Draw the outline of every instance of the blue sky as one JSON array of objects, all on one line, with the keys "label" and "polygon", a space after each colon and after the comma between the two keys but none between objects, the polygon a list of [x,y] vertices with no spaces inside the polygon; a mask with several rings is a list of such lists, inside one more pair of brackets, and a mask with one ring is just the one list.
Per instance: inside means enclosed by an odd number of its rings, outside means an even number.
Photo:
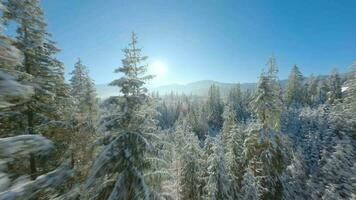
[{"label": "blue sky", "polygon": [[304,75],[329,73],[333,67],[338,67],[341,72],[346,71],[348,66],[356,59],[356,0],[293,0],[289,1],[281,0],[150,0],[41,0],[50,30],[62,51],[58,56],[65,64],[67,76],[79,56],[89,68],[91,77],[99,84],[107,83],[121,75],[113,73],[114,69],[121,64],[122,54],[121,50],[129,42],[131,31],[137,32],[139,39],[139,43],[151,63],[158,60],[166,64],[167,72],[165,76],[157,77],[153,84],[186,83],[198,80],[209,79],[226,82],[255,82],[272,52],[276,56],[281,79],[287,78],[292,65],[297,64],[300,68]]}]

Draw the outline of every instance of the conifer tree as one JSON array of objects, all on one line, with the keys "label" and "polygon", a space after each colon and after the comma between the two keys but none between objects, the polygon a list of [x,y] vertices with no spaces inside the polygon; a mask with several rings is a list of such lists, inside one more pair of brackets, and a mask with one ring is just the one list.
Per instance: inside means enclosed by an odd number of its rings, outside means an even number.
[{"label": "conifer tree", "polygon": [[[144,176],[145,172],[150,172],[150,159],[155,149],[152,141],[157,138],[155,134],[146,131],[148,121],[143,114],[145,112],[144,108],[148,101],[147,90],[144,86],[145,82],[153,78],[151,75],[146,75],[146,65],[142,64],[147,58],[141,55],[141,49],[137,47],[137,37],[135,33],[132,33],[131,41],[128,48],[123,49],[124,57],[122,61],[122,66],[115,70],[115,72],[124,74],[121,78],[111,82],[111,85],[119,87],[122,95],[119,99],[121,103],[119,108],[116,112],[104,119],[106,121],[105,125],[110,134],[110,142],[98,156],[94,163],[86,184],[86,188],[94,190],[95,195],[90,198],[95,199],[101,198],[113,200],[128,199],[148,199],[152,191],[146,182]],[[107,179],[107,185],[101,183]]]},{"label": "conifer tree", "polygon": [[[53,147],[52,142],[42,136],[34,135],[24,135],[24,132],[18,132],[16,136],[1,138],[0,141],[0,199],[28,199],[38,197],[38,194],[51,187],[57,186],[64,182],[70,175],[70,171],[65,167],[59,168],[51,172],[41,176],[35,180],[27,180],[26,177],[12,174],[8,167],[16,159],[22,159],[30,154],[43,155],[48,153]],[[21,56],[21,52],[11,44],[11,39],[3,35],[2,28],[2,19],[1,17],[0,28],[0,92],[0,115],[3,116],[5,110],[28,101],[34,93],[33,87],[19,83],[14,77],[18,78],[21,73],[20,71],[16,70],[16,66],[21,66],[23,57]],[[0,9],[2,12],[7,9],[0,1]]]},{"label": "conifer tree", "polygon": [[351,132],[351,138],[355,140],[356,138],[356,134],[354,130],[356,130],[356,62],[354,62],[351,66],[350,76],[346,82],[345,86],[346,88],[343,100],[343,109],[342,113],[347,115],[348,117],[344,118],[349,120],[346,121],[346,126],[349,127],[349,132]]},{"label": "conifer tree", "polygon": [[341,79],[338,73],[337,69],[333,69],[332,73],[328,78],[328,89],[329,91],[327,95],[328,97],[328,102],[332,104],[333,103],[337,100],[342,98],[341,85],[342,87]]},{"label": "conifer tree", "polygon": [[228,143],[227,146],[228,151],[226,155],[227,165],[227,170],[231,184],[231,191],[233,199],[237,199],[239,196],[240,191],[241,187],[241,183],[245,166],[246,161],[245,160],[244,152],[245,144],[244,145],[245,139],[245,125],[241,124],[238,126],[234,125],[230,132],[231,136],[231,142]]},{"label": "conifer tree", "polygon": [[247,169],[243,176],[242,186],[241,191],[241,195],[239,199],[246,200],[259,200],[261,195],[261,187],[259,184],[259,182],[254,175],[251,169],[249,168],[247,168]]},{"label": "conifer tree", "polygon": [[280,119],[282,104],[279,98],[275,92],[271,87],[270,82],[270,78],[264,74],[261,74],[260,79],[255,96],[254,100],[250,103],[251,106],[258,119],[263,123],[263,127],[265,128],[269,128],[277,130],[279,130],[280,126]]},{"label": "conifer tree", "polygon": [[209,90],[207,104],[206,103],[207,108],[208,122],[209,126],[213,133],[214,134],[216,134],[220,129],[222,125],[223,120],[222,117],[223,109],[223,105],[221,101],[221,99],[219,87],[214,84],[211,86]]},{"label": "conifer tree", "polygon": [[303,76],[302,74],[297,66],[298,65],[294,65],[291,72],[289,76],[287,88],[285,96],[286,102],[286,103],[288,106],[295,105],[300,105],[302,102],[302,86]]},{"label": "conifer tree", "polygon": [[71,90],[70,95],[74,98],[77,116],[76,118],[79,122],[79,124],[85,124],[84,126],[88,130],[92,130],[92,131],[96,129],[99,112],[98,101],[96,96],[96,92],[95,87],[93,82],[89,76],[89,72],[86,66],[82,64],[81,60],[79,58],[76,64],[75,63],[74,69],[71,74],[72,76],[70,80],[71,86]]},{"label": "conifer tree", "polygon": [[201,187],[203,183],[201,182],[203,181],[201,177],[203,175],[202,166],[202,159],[201,161],[202,152],[200,146],[199,146],[197,137],[190,131],[185,134],[185,143],[182,149],[181,158],[182,163],[179,176],[179,182],[180,188],[179,195],[180,199],[196,199],[198,200],[203,198]]},{"label": "conifer tree", "polygon": [[228,178],[227,171],[225,164],[226,162],[225,158],[225,154],[222,146],[223,144],[220,140],[222,139],[218,138],[214,145],[213,149],[213,153],[211,155],[208,159],[208,170],[209,176],[206,188],[208,199],[217,200],[224,200],[233,199],[231,193],[230,187],[230,183]]},{"label": "conifer tree", "polygon": [[223,115],[222,114],[224,120],[221,132],[221,140],[225,147],[227,147],[228,144],[231,140],[232,136],[231,134],[232,130],[236,125],[236,116],[234,111],[231,105],[230,106],[229,104],[224,106],[224,110]]},{"label": "conifer tree", "polygon": [[[23,62],[21,67],[19,67],[19,71],[31,75],[31,79],[23,81],[34,87],[34,94],[29,102],[25,104],[23,110],[23,117],[17,118],[23,126],[25,130],[28,134],[45,134],[50,131],[58,132],[65,127],[64,117],[67,113],[68,95],[69,87],[64,81],[63,64],[54,57],[59,50],[51,39],[51,35],[47,32],[42,10],[38,0],[9,0],[6,2],[7,8],[5,15],[6,19],[15,21],[18,25],[15,46],[23,52]],[[38,175],[35,155],[30,155],[30,172],[33,180]]]},{"label": "conifer tree", "polygon": [[298,151],[293,154],[293,157],[291,161],[291,164],[287,166],[285,174],[283,175],[284,193],[284,198],[287,199],[306,199],[310,198],[309,193],[308,195],[307,185],[308,177],[306,172],[304,160],[303,156],[300,151]]},{"label": "conifer tree", "polygon": [[308,78],[307,83],[307,85],[305,97],[306,98],[305,102],[309,105],[311,106],[315,106],[318,102],[318,93],[317,95],[318,89],[318,83],[317,78],[312,75]]},{"label": "conifer tree", "polygon": [[231,105],[233,110],[235,113],[236,121],[239,123],[244,123],[248,120],[249,116],[248,106],[247,106],[246,102],[247,102],[245,98],[244,97],[244,93],[245,92],[241,91],[240,84],[237,84],[237,85],[230,89],[229,93],[228,94],[227,104]]},{"label": "conifer tree", "polygon": [[255,98],[251,103],[254,112],[257,118],[257,123],[250,124],[247,138],[245,142],[246,146],[245,151],[246,161],[253,171],[254,175],[264,177],[261,181],[261,186],[267,190],[262,193],[262,199],[281,199],[283,192],[283,186],[280,179],[284,168],[284,157],[282,148],[284,144],[279,130],[280,125],[281,101],[271,88],[268,76],[261,74],[260,81],[255,96]]},{"label": "conifer tree", "polygon": [[276,59],[273,54],[268,60],[267,65],[268,69],[268,73],[266,74],[269,78],[271,88],[275,94],[277,96],[281,99],[279,100],[282,101],[282,91],[280,83],[278,77],[278,73],[279,71],[277,65]]}]

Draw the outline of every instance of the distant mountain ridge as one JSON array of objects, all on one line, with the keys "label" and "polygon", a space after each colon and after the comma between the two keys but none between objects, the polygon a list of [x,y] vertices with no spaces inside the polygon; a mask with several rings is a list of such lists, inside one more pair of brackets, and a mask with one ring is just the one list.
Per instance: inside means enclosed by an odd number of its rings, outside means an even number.
[{"label": "distant mountain ridge", "polygon": [[[152,92],[157,92],[161,95],[171,94],[171,92],[179,94],[183,94],[191,95],[189,94],[198,95],[206,95],[211,85],[213,84],[217,85],[220,89],[222,95],[227,95],[230,89],[239,83],[230,83],[220,82],[212,80],[200,80],[202,81],[197,81],[186,84],[174,84],[164,85],[156,87],[147,87]],[[111,86],[107,84],[97,84],[96,87],[97,93],[99,98],[103,99],[107,98],[111,96],[115,96],[119,93],[119,88]],[[240,83],[241,90],[254,90],[258,83]],[[280,82],[282,89],[286,88],[288,80],[280,80]],[[348,75],[348,73],[340,73],[340,78],[344,81]],[[325,79],[329,77],[329,75],[320,75],[316,77],[320,79]],[[304,81],[307,81],[307,77],[304,77]]]},{"label": "distant mountain ridge", "polygon": [[[203,80],[185,84],[172,84],[155,87],[149,87],[150,92],[157,92],[161,95],[169,94],[171,92],[180,94],[185,93],[183,94],[203,95],[207,94],[210,87],[213,84],[217,85],[220,89],[222,94],[223,95],[233,87],[237,85],[237,83],[227,83],[210,80]],[[95,86],[99,97],[103,99],[108,97],[118,95],[118,87],[109,86],[108,84],[99,84]],[[241,83],[240,86],[242,90],[246,90],[250,89],[252,90],[256,87],[257,83]]]}]

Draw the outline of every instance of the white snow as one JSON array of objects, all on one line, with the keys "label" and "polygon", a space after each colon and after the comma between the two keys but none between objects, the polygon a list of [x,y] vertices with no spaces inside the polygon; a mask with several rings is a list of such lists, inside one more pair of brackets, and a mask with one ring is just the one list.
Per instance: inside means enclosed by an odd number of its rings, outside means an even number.
[{"label": "white snow", "polygon": [[349,88],[345,86],[341,88],[342,92],[344,92]]}]

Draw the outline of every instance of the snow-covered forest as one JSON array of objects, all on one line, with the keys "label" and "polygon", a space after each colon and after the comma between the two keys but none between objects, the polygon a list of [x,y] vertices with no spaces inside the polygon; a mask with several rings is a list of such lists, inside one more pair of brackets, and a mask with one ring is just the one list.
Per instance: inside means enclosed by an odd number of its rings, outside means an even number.
[{"label": "snow-covered forest", "polygon": [[[0,200],[44,199],[65,200],[134,200],[138,199],[197,200],[203,199],[220,200],[257,200],[356,199],[356,63],[350,63],[347,73],[339,73],[336,69],[326,76],[304,76],[297,65],[291,67],[287,85],[282,87],[278,74],[277,57],[271,56],[259,77],[257,88],[244,90],[237,84],[225,94],[221,93],[220,88],[213,84],[206,95],[199,95],[176,93],[162,94],[146,89],[147,83],[155,77],[147,73],[147,65],[144,47],[135,33],[127,40],[127,46],[118,57],[122,59],[115,71],[118,77],[109,84],[117,88],[117,95],[104,99],[98,99],[94,84],[84,60],[78,59],[68,81],[64,79],[64,64],[55,55],[60,51],[47,29],[43,11],[38,0],[5,0],[1,5],[0,66]],[[18,25],[14,37],[8,36],[3,29],[14,23]]]}]

